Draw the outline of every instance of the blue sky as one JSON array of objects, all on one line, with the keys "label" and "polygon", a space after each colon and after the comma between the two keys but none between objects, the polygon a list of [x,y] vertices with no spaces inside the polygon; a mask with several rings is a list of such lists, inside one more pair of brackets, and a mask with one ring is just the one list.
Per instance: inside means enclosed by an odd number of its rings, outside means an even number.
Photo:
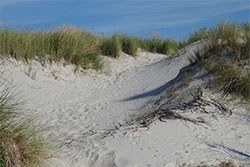
[{"label": "blue sky", "polygon": [[95,32],[102,33],[108,33],[121,32],[144,37],[150,32],[160,32],[163,37],[170,37],[176,39],[181,39],[185,37],[191,32],[198,28],[203,26],[210,27],[222,21],[235,21],[239,23],[250,20],[250,0],[0,0],[0,22],[4,22],[8,24],[17,25],[23,24],[32,28],[37,28],[44,27],[49,24],[68,24],[90,30],[94,28]]}]

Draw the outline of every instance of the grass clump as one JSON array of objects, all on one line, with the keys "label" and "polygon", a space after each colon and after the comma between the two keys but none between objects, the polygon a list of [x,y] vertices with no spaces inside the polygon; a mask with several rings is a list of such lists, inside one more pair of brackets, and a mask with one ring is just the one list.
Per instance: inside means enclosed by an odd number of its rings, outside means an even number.
[{"label": "grass clump", "polygon": [[132,37],[124,34],[120,35],[119,34],[115,34],[110,38],[103,38],[102,43],[101,49],[104,55],[109,55],[113,57],[119,57],[121,51],[122,51],[132,56],[136,56],[137,52],[137,51],[139,47],[147,51],[155,53],[159,53],[168,55],[173,53],[177,51],[180,47],[179,42],[176,41],[168,38],[164,39],[163,39],[159,37],[154,37],[146,39],[141,39],[136,37]]},{"label": "grass clump", "polygon": [[162,40],[159,38],[152,38],[150,39],[146,39],[142,41],[142,48],[146,50],[147,51],[155,53],[158,51],[159,51],[160,48],[162,44]]},{"label": "grass clump", "polygon": [[226,94],[230,94],[228,93],[239,95],[249,99],[250,95],[250,74],[248,71],[241,67],[237,65],[237,63],[231,60],[229,60],[225,58],[220,58],[222,59],[217,59],[218,62],[213,64],[213,65],[208,66],[208,71],[213,73],[215,76],[212,83],[217,87],[221,87],[221,88],[225,93]]},{"label": "grass clump", "polygon": [[114,57],[118,57],[119,54],[118,54],[120,50],[132,56],[136,56],[138,48],[141,48],[147,51],[155,53],[159,53],[168,55],[173,53],[177,51],[180,47],[179,42],[176,41],[168,38],[163,39],[159,36],[153,35],[149,38],[143,39],[137,37],[129,36],[125,34],[116,34],[109,38],[104,38],[103,41],[101,49],[105,55],[109,55]]},{"label": "grass clump", "polygon": [[103,54],[106,55],[111,56],[116,58],[120,56],[121,52],[122,51],[132,56],[136,56],[138,48],[138,41],[139,39],[135,37],[131,37],[124,34],[123,35],[117,34],[115,34],[110,37],[112,38],[103,38],[101,48]]},{"label": "grass clump", "polygon": [[185,39],[179,42],[178,45],[179,43],[179,48],[182,48],[193,43],[197,41],[199,41],[203,40],[208,39],[209,34],[209,30],[205,27],[204,27],[202,28],[201,28],[197,30],[192,33],[189,34],[189,38],[187,40]]},{"label": "grass clump", "polygon": [[179,48],[179,46],[178,42],[175,41],[168,38],[167,38],[163,41],[162,46],[159,52],[160,53],[168,55],[175,53]]},{"label": "grass clump", "polygon": [[120,56],[121,52],[121,45],[120,40],[118,36],[119,35],[114,35],[110,38],[105,38],[102,40],[101,49],[103,54],[106,55],[111,56],[115,58],[118,58]]},{"label": "grass clump", "polygon": [[[27,62],[33,59],[38,59],[43,65],[47,62],[57,62],[64,61],[65,64],[75,64],[85,68],[91,67],[92,68],[100,68],[100,59],[89,59],[90,56],[97,56],[99,53],[99,48],[100,42],[98,38],[92,34],[84,31],[80,29],[77,29],[71,26],[63,26],[55,28],[51,27],[46,31],[43,30],[33,31],[27,28],[21,26],[19,27],[11,27],[2,25],[0,29],[0,54],[3,56],[11,56],[19,60],[24,60]],[[87,61],[90,64],[86,64]]]},{"label": "grass clump", "polygon": [[157,53],[165,54],[167,55],[171,54],[175,52],[179,49],[179,43],[175,41],[168,38],[164,39],[158,38],[159,37],[154,37],[150,39],[145,39],[141,41],[141,47],[146,50],[150,52]]},{"label": "grass clump", "polygon": [[211,42],[212,48],[213,46],[214,51],[219,52],[223,51],[224,50],[235,49],[240,44],[241,36],[240,26],[235,23],[232,23],[224,22],[213,28],[209,31],[209,35],[208,37]]},{"label": "grass clump", "polygon": [[186,43],[189,44],[193,43],[197,41],[203,40],[207,38],[208,38],[208,32],[207,28],[203,27],[204,28],[201,28],[194,32],[190,34],[189,38]]},{"label": "grass clump", "polygon": [[55,27],[50,25],[46,31],[41,29],[36,31],[21,26],[17,27],[2,25],[0,28],[0,54],[3,56],[10,56],[18,60],[22,60],[28,62],[34,59],[38,60],[43,65],[49,62],[62,62],[65,64],[72,64],[76,65],[78,69],[81,67],[85,69],[91,68],[95,69],[99,69],[103,66],[102,61],[99,55],[101,53],[105,55],[114,57],[115,58],[119,57],[121,52],[122,51],[132,56],[136,56],[138,48],[140,47],[150,52],[166,54],[171,54],[179,48],[179,43],[173,40],[167,38],[163,39],[158,36],[153,36],[148,39],[142,39],[137,37],[129,36],[125,34],[115,34],[110,37],[100,37],[80,29],[70,26],[61,26]]},{"label": "grass clump", "polygon": [[249,23],[238,24],[225,22],[226,23],[222,23],[208,31],[208,37],[210,44],[210,46],[202,51],[197,52],[194,56],[189,58],[191,64],[198,64],[207,69],[210,74],[213,74],[212,87],[220,87],[224,91],[226,95],[230,93],[231,94],[235,94],[248,99],[250,96],[250,74],[249,69],[250,63],[250,28]]},{"label": "grass clump", "polygon": [[119,38],[121,42],[122,51],[128,54],[128,55],[135,56],[136,56],[138,48],[138,38],[134,37],[130,37],[126,35],[120,35]]},{"label": "grass clump", "polygon": [[0,167],[5,167],[6,166],[5,159],[5,148],[0,147]]},{"label": "grass clump", "polygon": [[49,160],[53,155],[50,148],[48,143],[41,137],[40,138],[39,134],[41,130],[38,127],[34,126],[33,119],[29,118],[25,118],[25,115],[21,112],[19,108],[19,104],[17,103],[17,99],[11,96],[11,89],[5,88],[6,86],[2,84],[0,94],[0,167],[38,167],[47,166]]},{"label": "grass clump", "polygon": [[214,53],[219,53],[219,54],[226,51],[231,53],[235,56],[232,57],[238,62],[242,61],[247,60],[249,61],[250,57],[250,23],[247,22],[242,24],[238,24],[234,23],[225,22],[220,24],[216,27],[210,30],[208,39],[209,37],[211,44],[210,48],[211,47]]}]

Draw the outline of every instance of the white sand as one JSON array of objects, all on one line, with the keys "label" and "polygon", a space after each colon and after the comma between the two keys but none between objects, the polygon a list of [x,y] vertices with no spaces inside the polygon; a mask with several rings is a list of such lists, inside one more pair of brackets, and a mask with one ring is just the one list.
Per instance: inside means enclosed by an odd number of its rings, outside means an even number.
[{"label": "white sand", "polygon": [[[74,67],[55,65],[44,67],[33,61],[32,68],[22,63],[11,60],[9,64],[2,66],[12,72],[6,79],[12,80],[19,85],[18,89],[21,97],[25,97],[26,102],[25,107],[32,110],[38,117],[37,123],[51,127],[44,136],[59,142],[63,145],[59,157],[54,159],[51,166],[74,167],[143,167],[150,166],[155,167],[162,166],[171,167],[178,166],[184,163],[191,164],[217,164],[222,161],[230,160],[249,167],[250,157],[246,156],[250,154],[250,115],[241,107],[234,108],[232,116],[228,117],[218,115],[217,120],[207,116],[212,126],[200,126],[178,120],[168,120],[164,122],[157,121],[148,129],[140,129],[134,132],[122,129],[112,136],[103,138],[103,131],[125,123],[132,115],[146,110],[145,105],[154,102],[164,96],[164,91],[167,87],[166,83],[176,77],[181,69],[189,64],[187,58],[201,45],[197,43],[179,53],[183,56],[169,57],[164,55],[141,52],[136,59],[124,54],[118,59],[105,58],[110,67],[101,72],[90,71],[74,74]],[[204,116],[200,113],[191,113],[193,117]],[[183,92],[188,91],[183,88]]]}]

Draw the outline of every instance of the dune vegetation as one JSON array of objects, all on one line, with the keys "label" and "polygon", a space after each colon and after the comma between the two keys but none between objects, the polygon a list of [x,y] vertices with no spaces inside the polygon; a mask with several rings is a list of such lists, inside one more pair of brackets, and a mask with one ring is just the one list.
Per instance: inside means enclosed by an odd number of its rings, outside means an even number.
[{"label": "dune vegetation", "polygon": [[37,60],[43,64],[54,62],[62,62],[65,64],[74,64],[85,69],[91,68],[94,69],[101,69],[103,65],[100,54],[116,58],[120,56],[121,52],[124,52],[132,56],[137,56],[138,47],[147,51],[160,53],[168,55],[173,53],[179,49],[179,42],[169,39],[163,39],[159,37],[153,37],[145,39],[142,39],[138,37],[130,36],[123,34],[115,34],[110,37],[106,37],[98,36],[92,33],[70,26],[57,26],[59,27],[49,26],[46,31],[42,29],[38,30],[32,30],[23,26],[16,27],[4,25],[0,26],[0,55],[5,57],[10,56],[18,60],[28,62],[33,59]]},{"label": "dune vegetation", "polygon": [[84,68],[92,68],[97,69],[101,67],[101,61],[98,56],[99,52],[99,48],[100,42],[99,38],[88,32],[80,30],[70,26],[54,27],[50,27],[47,31],[43,30],[33,31],[27,28],[21,26],[17,27],[2,26],[0,30],[0,54],[3,56],[9,56],[13,57],[18,60],[22,60],[27,62],[31,60],[36,59],[43,64],[50,62],[57,62],[64,61],[65,64],[69,64],[71,63]]},{"label": "dune vegetation", "polygon": [[34,118],[25,114],[21,108],[17,96],[14,96],[12,91],[15,90],[8,85],[5,81],[1,81],[0,86],[0,148],[0,167],[40,167],[48,165],[48,159],[54,157],[53,148],[52,150],[51,144],[46,141],[40,134],[42,131],[40,127],[34,125]]},{"label": "dune vegetation", "polygon": [[[95,35],[94,33],[85,31],[71,26],[57,26],[59,27],[49,26],[47,30],[32,30],[23,26],[15,27],[4,25],[0,26],[0,55],[5,56],[10,56],[15,58],[18,60],[29,61],[35,59],[39,61],[43,64],[50,62],[62,62],[65,64],[74,64],[85,69],[91,68],[96,69],[100,69],[103,65],[100,54],[116,58],[120,56],[121,52],[124,52],[132,56],[136,56],[138,48],[141,48],[148,52],[159,53],[169,55],[174,53],[179,49],[184,47],[196,41],[208,39],[212,42],[216,53],[217,49],[223,49],[227,46],[235,50],[239,56],[246,55],[240,52],[246,52],[243,45],[236,42],[240,38],[248,43],[249,41],[248,36],[243,34],[249,34],[249,23],[238,24],[234,23],[221,23],[221,24],[210,29],[205,28],[201,28],[190,34],[188,39],[179,41],[176,41],[169,38],[164,39],[157,35],[152,35],[148,38],[141,38],[124,34],[118,34],[118,33],[106,37]],[[226,40],[228,43],[217,43],[221,40]],[[245,42],[246,46],[250,44]]]},{"label": "dune vegetation", "polygon": [[225,95],[229,94],[229,93],[242,96],[243,97],[249,99],[250,95],[250,23],[237,24],[233,23],[226,23],[222,23],[208,31],[204,31],[204,29],[197,33],[196,32],[197,36],[192,36],[192,41],[203,40],[207,39],[209,43],[209,47],[203,51],[196,53],[195,57],[190,58],[190,62],[194,64],[198,64],[205,68],[213,77],[211,84],[212,87],[216,88],[220,88],[224,91]]},{"label": "dune vegetation", "polygon": [[139,37],[129,36],[125,34],[115,34],[110,37],[106,37],[102,38],[102,43],[101,48],[102,54],[109,56],[115,57],[115,58],[119,57],[121,52],[123,52],[129,55],[133,56],[137,56],[138,47],[146,51],[155,53],[159,53],[167,55],[173,54],[175,52],[181,47],[180,43],[174,40],[168,39],[170,38],[163,39],[159,37],[153,37],[145,39],[137,38]]}]

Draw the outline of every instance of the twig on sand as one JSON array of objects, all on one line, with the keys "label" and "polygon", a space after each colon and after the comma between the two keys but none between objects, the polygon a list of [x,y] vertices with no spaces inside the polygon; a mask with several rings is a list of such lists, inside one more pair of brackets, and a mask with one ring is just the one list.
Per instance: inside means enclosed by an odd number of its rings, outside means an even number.
[{"label": "twig on sand", "polygon": [[220,103],[213,99],[212,100],[212,101],[201,98],[203,97],[203,93],[200,89],[194,94],[192,94],[193,98],[190,102],[185,102],[181,104],[176,105],[165,108],[164,107],[165,104],[161,105],[158,109],[134,121],[139,123],[141,127],[149,127],[154,121],[158,119],[164,123],[163,119],[177,119],[190,122],[196,124],[209,124],[209,122],[207,122],[203,119],[201,117],[197,119],[189,118],[182,115],[174,111],[180,110],[195,109],[200,109],[200,111],[205,112],[203,113],[209,114],[208,110],[207,112],[204,106],[212,106],[216,107],[220,112],[221,110],[221,114],[226,115],[226,113],[229,113],[229,117],[232,113],[232,111]]},{"label": "twig on sand", "polygon": [[[131,123],[119,124],[113,128],[95,131],[91,130],[84,133],[83,133],[79,139],[71,139],[70,141],[63,143],[68,146],[82,139],[83,138],[96,136],[99,139],[103,139],[107,137],[114,136],[117,132],[123,130],[124,134],[129,131],[136,131],[140,128],[149,128],[152,123],[156,120],[160,120],[161,122],[165,122],[166,119],[176,119],[185,121],[190,122],[196,124],[205,124],[210,125],[209,122],[205,121],[206,120],[201,117],[199,117],[195,119],[183,116],[176,111],[185,111],[189,110],[200,111],[206,114],[210,114],[213,112],[206,111],[206,107],[204,106],[212,106],[217,108],[217,109],[222,112],[217,114],[227,115],[226,114],[227,112],[229,117],[232,113],[232,111],[220,103],[213,99],[209,100],[204,99],[203,97],[203,93],[200,89],[194,94],[192,94],[192,100],[188,102],[181,103],[177,105],[173,105],[169,107],[164,108],[164,104],[160,106],[156,110],[138,118]],[[214,119],[216,119],[216,115],[212,115]]]}]

